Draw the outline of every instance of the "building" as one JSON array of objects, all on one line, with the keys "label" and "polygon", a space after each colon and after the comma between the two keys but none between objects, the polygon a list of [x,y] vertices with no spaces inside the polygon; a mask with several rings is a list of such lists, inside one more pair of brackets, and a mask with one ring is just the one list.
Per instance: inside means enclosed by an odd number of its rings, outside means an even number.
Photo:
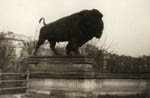
[{"label": "building", "polygon": [[18,34],[11,32],[6,32],[8,33],[1,32],[1,36],[5,36],[1,38],[2,41],[4,37],[5,40],[10,40],[12,43],[14,47],[12,48],[15,48],[15,53],[16,51],[17,59],[20,55],[20,51],[21,51],[24,44],[24,43],[32,41],[32,38],[24,35]]}]

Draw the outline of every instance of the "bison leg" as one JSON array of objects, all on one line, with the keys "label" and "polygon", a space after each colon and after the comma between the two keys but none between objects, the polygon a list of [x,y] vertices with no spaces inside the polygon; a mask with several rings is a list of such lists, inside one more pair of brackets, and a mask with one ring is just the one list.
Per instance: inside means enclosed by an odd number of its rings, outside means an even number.
[{"label": "bison leg", "polygon": [[66,54],[68,55],[72,55],[71,53],[72,51],[75,55],[79,55],[78,46],[78,44],[71,42],[69,42],[66,48]]},{"label": "bison leg", "polygon": [[80,55],[78,48],[74,50],[74,52],[76,55]]},{"label": "bison leg", "polygon": [[56,43],[57,42],[53,41],[48,40],[50,44],[50,47],[54,54],[57,55],[61,55],[56,51],[55,47]]},{"label": "bison leg", "polygon": [[37,41],[36,47],[34,52],[34,56],[38,55],[37,54],[38,49],[40,46],[41,45],[44,43],[45,39],[43,38],[39,38],[38,43]]},{"label": "bison leg", "polygon": [[67,55],[71,55],[71,48],[70,41],[66,47],[66,53]]}]

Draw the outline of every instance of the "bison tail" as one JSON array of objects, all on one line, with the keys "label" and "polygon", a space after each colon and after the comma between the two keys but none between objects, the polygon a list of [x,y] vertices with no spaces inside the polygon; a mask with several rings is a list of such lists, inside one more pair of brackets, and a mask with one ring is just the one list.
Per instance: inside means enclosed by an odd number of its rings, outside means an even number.
[{"label": "bison tail", "polygon": [[43,22],[43,24],[44,26],[48,24],[45,23],[45,18],[43,17],[41,18],[40,18],[39,22],[40,24],[42,20]]}]

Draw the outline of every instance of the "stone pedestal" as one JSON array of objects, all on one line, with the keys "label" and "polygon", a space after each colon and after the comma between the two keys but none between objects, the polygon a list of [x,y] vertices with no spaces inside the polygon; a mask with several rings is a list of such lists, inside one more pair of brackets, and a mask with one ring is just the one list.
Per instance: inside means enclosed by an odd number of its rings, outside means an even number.
[{"label": "stone pedestal", "polygon": [[29,64],[29,69],[31,73],[31,76],[29,77],[40,78],[94,78],[95,71],[94,70],[95,62],[93,58],[87,57],[71,57],[65,56],[67,57],[33,57],[29,58],[28,62]]},{"label": "stone pedestal", "polygon": [[[28,60],[29,69],[31,74],[30,75],[30,81],[29,83],[30,91],[48,94],[52,96],[70,96],[69,98],[75,96],[73,97],[81,96],[79,97],[84,97],[89,96],[90,92],[98,85],[95,84],[95,72],[94,70],[95,62],[93,58],[87,57],[71,57],[65,56],[67,57],[30,57]],[[94,79],[94,80],[90,80],[93,79]],[[93,84],[94,82],[94,86]]]}]

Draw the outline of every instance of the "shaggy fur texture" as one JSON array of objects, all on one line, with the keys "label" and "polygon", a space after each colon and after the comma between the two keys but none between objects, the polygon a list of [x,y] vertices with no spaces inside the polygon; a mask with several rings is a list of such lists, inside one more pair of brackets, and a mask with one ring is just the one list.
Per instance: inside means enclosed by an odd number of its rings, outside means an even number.
[{"label": "shaggy fur texture", "polygon": [[45,40],[48,40],[50,44],[50,47],[54,53],[54,54],[58,55],[59,54],[56,50],[55,48],[56,42],[59,42],[68,41],[68,45],[66,47],[66,54],[68,55],[79,54],[78,50],[79,48],[80,47],[88,41],[92,39],[93,37],[100,38],[102,34],[103,28],[103,22],[102,18],[103,16],[98,10],[94,9],[90,10],[84,10],[82,11],[71,15],[60,19],[51,23],[47,24],[45,24],[45,19],[43,18],[40,19],[40,23],[43,19],[44,26],[41,28],[38,42],[37,43],[36,48],[34,54],[35,56],[37,52],[37,51],[41,44],[43,44]]}]

